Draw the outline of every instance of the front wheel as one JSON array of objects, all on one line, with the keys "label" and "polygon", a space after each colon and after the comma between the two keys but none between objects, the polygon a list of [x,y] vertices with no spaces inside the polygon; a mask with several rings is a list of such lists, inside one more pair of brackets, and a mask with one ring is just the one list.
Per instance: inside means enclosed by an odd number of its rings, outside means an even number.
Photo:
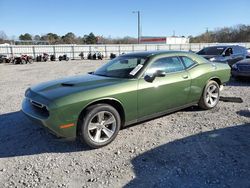
[{"label": "front wheel", "polygon": [[82,122],[80,126],[79,135],[81,140],[89,146],[93,148],[99,148],[104,146],[110,143],[114,140],[118,133],[120,129],[121,123],[121,119],[119,114],[116,109],[109,105],[105,104],[98,104],[88,107],[87,109],[83,116]]},{"label": "front wheel", "polygon": [[204,89],[203,93],[198,104],[200,108],[205,109],[205,110],[214,108],[218,103],[219,101],[220,93],[220,89],[218,83],[214,81],[209,81]]}]

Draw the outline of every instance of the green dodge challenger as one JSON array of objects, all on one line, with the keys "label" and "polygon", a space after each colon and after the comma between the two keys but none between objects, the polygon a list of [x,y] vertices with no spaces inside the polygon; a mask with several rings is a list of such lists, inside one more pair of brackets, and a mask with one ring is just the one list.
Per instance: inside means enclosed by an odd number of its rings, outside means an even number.
[{"label": "green dodge challenger", "polygon": [[84,75],[77,76],[51,81],[34,86],[26,90],[24,99],[22,105],[22,111],[31,119],[41,124],[57,136],[67,138],[74,138],[78,137],[85,143],[94,148],[98,148],[106,145],[113,141],[121,128],[133,124],[149,119],[153,118],[197,104],[203,109],[210,109],[216,106],[219,100],[220,94],[223,84],[229,80],[230,76],[230,67],[226,64],[211,62],[193,53],[174,51],[153,51],[149,52],[141,52],[122,55],[112,60],[95,71]]}]

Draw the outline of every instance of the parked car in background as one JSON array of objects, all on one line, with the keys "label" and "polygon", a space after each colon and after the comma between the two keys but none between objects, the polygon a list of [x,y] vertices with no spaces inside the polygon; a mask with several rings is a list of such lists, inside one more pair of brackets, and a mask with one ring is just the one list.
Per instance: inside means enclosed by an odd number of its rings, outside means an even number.
[{"label": "parked car in background", "polygon": [[149,119],[153,118],[197,104],[203,109],[211,109],[215,107],[219,101],[222,85],[230,79],[230,68],[227,64],[217,63],[211,63],[205,59],[193,53],[174,51],[148,51],[122,55],[112,60],[95,71],[84,75],[76,76],[48,82],[28,88],[25,93],[25,97],[22,104],[22,111],[31,119],[39,122],[60,137],[79,137],[85,143],[94,148],[105,146],[114,140],[117,135],[120,128]]},{"label": "parked car in background", "polygon": [[232,65],[241,60],[247,58],[248,53],[246,48],[238,45],[226,45],[222,46],[214,46],[206,47],[199,51],[197,54],[202,56],[210,61],[215,62],[225,63],[229,64],[230,67],[232,67]]},{"label": "parked car in background", "polygon": [[246,78],[250,78],[250,59],[246,59],[242,60],[234,64],[232,67],[231,73],[233,77],[237,78],[241,78],[245,77]]},{"label": "parked car in background", "polygon": [[250,58],[250,48],[248,48],[247,51],[247,58]]}]

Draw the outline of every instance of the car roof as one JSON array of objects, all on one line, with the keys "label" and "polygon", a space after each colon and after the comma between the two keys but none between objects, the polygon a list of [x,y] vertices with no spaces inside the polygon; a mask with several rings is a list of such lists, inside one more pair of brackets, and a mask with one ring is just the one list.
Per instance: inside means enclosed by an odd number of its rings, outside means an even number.
[{"label": "car roof", "polygon": [[168,51],[158,50],[156,51],[150,51],[134,52],[121,55],[122,56],[124,57],[125,56],[142,57],[146,57],[144,58],[158,55],[171,54],[190,54],[190,52],[180,51]]},{"label": "car roof", "polygon": [[234,47],[239,46],[237,47],[242,47],[244,46],[236,45],[215,45],[213,46],[208,46],[204,48],[208,48],[213,47],[219,48],[223,48]]}]

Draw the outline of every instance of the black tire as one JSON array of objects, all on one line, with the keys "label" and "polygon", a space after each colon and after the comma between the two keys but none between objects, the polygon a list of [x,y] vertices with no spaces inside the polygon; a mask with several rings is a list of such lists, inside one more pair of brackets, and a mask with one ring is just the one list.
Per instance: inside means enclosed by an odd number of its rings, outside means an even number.
[{"label": "black tire", "polygon": [[[204,89],[201,97],[199,101],[198,106],[202,109],[206,110],[214,108],[218,103],[219,102],[220,92],[220,88],[217,82],[211,80],[211,81],[208,82]],[[214,93],[211,94],[217,95],[217,98],[210,96],[211,100],[211,101],[214,100],[214,103],[210,102],[208,91],[208,90],[213,87],[215,87],[216,88]],[[208,98],[208,102],[207,100]]]},{"label": "black tire", "polygon": [[[121,125],[121,119],[119,114],[115,108],[107,104],[97,104],[87,108],[80,122],[79,127],[79,137],[82,142],[85,143],[92,148],[99,148],[107,145],[113,141],[116,137],[120,129]],[[115,124],[115,128],[112,132],[112,136],[108,137],[100,127],[92,130],[88,130],[90,129],[90,123],[94,123],[91,121],[94,121],[97,116],[99,117],[98,115],[99,113],[106,113],[114,118],[115,123],[112,124],[102,125],[99,124],[100,121],[98,119],[96,124],[100,126],[114,126],[114,124]],[[105,141],[104,138],[101,142],[101,135],[99,139],[98,139],[100,142],[93,141],[96,135],[98,130],[102,133],[99,133],[104,137],[106,136],[108,140]],[[104,115],[103,123],[104,122],[105,123],[104,119],[105,119],[105,114]]]}]

